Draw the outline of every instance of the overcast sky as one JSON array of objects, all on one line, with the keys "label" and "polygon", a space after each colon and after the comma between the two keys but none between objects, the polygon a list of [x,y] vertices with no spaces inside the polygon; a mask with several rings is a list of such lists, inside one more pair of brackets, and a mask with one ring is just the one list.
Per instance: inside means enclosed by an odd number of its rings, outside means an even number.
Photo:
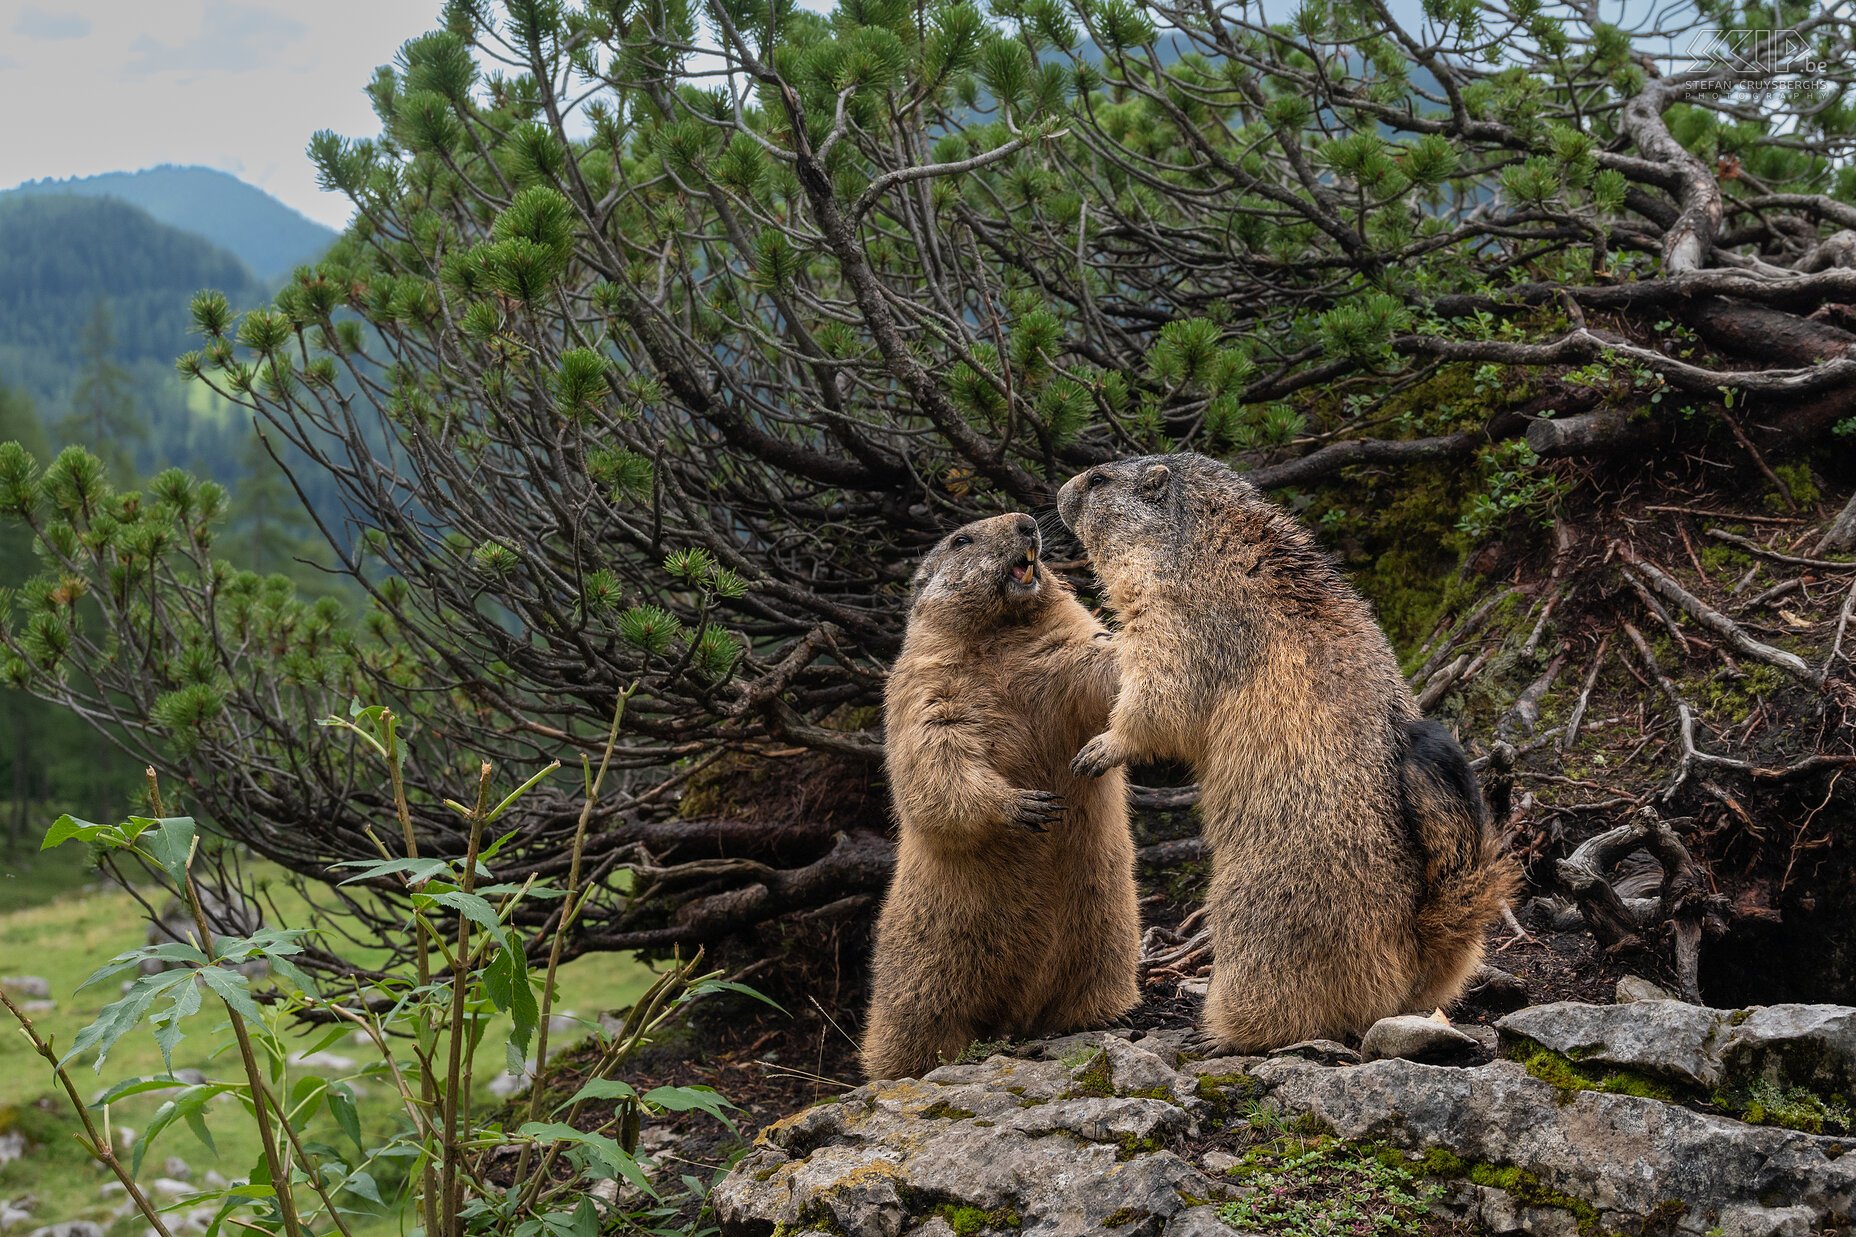
[{"label": "overcast sky", "polygon": [[[311,133],[326,127],[347,136],[370,136],[380,128],[363,91],[377,65],[391,62],[402,42],[436,26],[440,0],[87,0],[0,0],[0,190],[27,180],[135,170],[165,163],[204,165],[232,173],[329,226],[342,227],[350,213],[345,197],[320,192],[304,149]],[[1419,0],[1392,0],[1392,11],[1414,27],[1420,22]],[[1639,10],[1655,0],[1606,0],[1606,10]],[[831,0],[800,0],[807,7],[828,8]]]},{"label": "overcast sky", "polygon": [[347,135],[374,135],[379,127],[363,91],[377,65],[390,62],[403,41],[435,26],[439,0],[91,0],[0,0],[0,189],[43,177],[64,178],[171,163],[206,165],[235,174],[321,222],[339,228],[349,215],[345,198],[320,192],[304,150],[311,133],[325,127]]}]

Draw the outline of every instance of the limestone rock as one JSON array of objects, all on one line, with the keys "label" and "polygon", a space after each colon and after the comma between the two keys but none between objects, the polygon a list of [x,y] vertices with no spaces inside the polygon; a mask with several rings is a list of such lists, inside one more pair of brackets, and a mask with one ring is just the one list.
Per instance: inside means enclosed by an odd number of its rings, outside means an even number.
[{"label": "limestone rock", "polygon": [[1563,1002],[1527,1008],[1502,1018],[1496,1028],[1505,1039],[1526,1038],[1577,1062],[1630,1069],[1704,1090],[1713,1090],[1721,1080],[1721,1067],[1713,1045],[1730,1018],[1729,1013],[1670,1000],[1643,1000],[1624,1005],[1605,1006]]},{"label": "limestone rock", "polygon": [[1621,1005],[1639,1001],[1675,999],[1674,995],[1658,985],[1646,979],[1631,974],[1620,978],[1615,987],[1615,1002]]},{"label": "limestone rock", "polygon": [[289,1056],[290,1063],[315,1073],[324,1074],[343,1074],[353,1071],[357,1065],[353,1058],[326,1051],[307,1053],[294,1053]]},{"label": "limestone rock", "polygon": [[[1502,1024],[1509,1041],[1521,1035],[1579,1061],[1660,1073],[1678,1100],[1578,1089],[1540,1080],[1515,1060],[1456,1067],[1393,1057],[1332,1065],[1345,1054],[1307,1047],[1265,1058],[1184,1059],[1182,1037],[1099,1032],[1015,1048],[981,1062],[941,1067],[921,1079],[876,1083],[774,1123],[710,1196],[725,1237],[828,1233],[844,1237],[1082,1237],[1224,1237],[1220,1206],[1257,1189],[1242,1154],[1255,1143],[1251,1104],[1272,1110],[1300,1131],[1407,1152],[1411,1172],[1442,1190],[1440,1208],[1478,1233],[1570,1237],[1598,1231],[1655,1232],[1671,1237],[1801,1237],[1848,1230],[1856,1207],[1856,1159],[1849,1139],[1746,1123],[1702,1108],[1706,1094],[1678,1079],[1761,1079],[1827,1090],[1847,1077],[1852,1009],[1784,1005],[1737,1015],[1652,999],[1618,1007],[1552,1006],[1519,1012]],[[1413,1019],[1428,1035],[1465,1033],[1429,1019]]]},{"label": "limestone rock", "polygon": [[1725,1074],[1737,1082],[1759,1079],[1781,1086],[1798,1086],[1842,1096],[1856,1094],[1856,1007],[1816,1004],[1784,1004],[1755,1008],[1728,1030],[1718,1050]]},{"label": "limestone rock", "polygon": [[1427,1061],[1460,1061],[1476,1055],[1482,1046],[1475,1038],[1447,1023],[1416,1015],[1402,1015],[1380,1019],[1370,1027],[1362,1039],[1360,1055],[1367,1062],[1391,1058]]},{"label": "limestone rock", "polygon": [[32,1219],[34,1200],[29,1196],[16,1199],[0,1199],[0,1232],[5,1232],[22,1226]]},{"label": "limestone rock", "polygon": [[1323,1039],[1317,1039],[1298,1042],[1273,1050],[1271,1056],[1294,1056],[1330,1065],[1341,1065],[1358,1064],[1362,1059],[1360,1052],[1336,1041]]},{"label": "limestone rock", "polygon": [[1738,1011],[1715,1010],[1671,1000],[1650,999],[1609,1007],[1567,1002],[1530,1008],[1505,1017],[1497,1026],[1504,1037],[1523,1037],[1579,1062],[1625,1068],[1668,1079],[1705,1094],[1721,1088],[1743,1088],[1756,1081],[1843,1096],[1856,1092],[1856,1008],[1832,1005],[1783,1004]]},{"label": "limestone rock", "polygon": [[[1077,1064],[996,1056],[980,1064],[944,1066],[921,1079],[873,1084],[769,1126],[755,1149],[711,1196],[725,1237],[764,1237],[780,1225],[788,1232],[815,1225],[858,1237],[896,1237],[910,1221],[943,1212],[958,1232],[1015,1232],[1028,1237],[1065,1237],[1110,1231],[1150,1235],[1189,1204],[1181,1196],[1207,1198],[1213,1189],[1210,1179],[1165,1146],[1188,1139],[1197,1127],[1179,1097],[1195,1095],[1196,1079],[1169,1068],[1161,1056],[1113,1035],[1099,1035],[1093,1051]],[[1149,1094],[1113,1094],[1123,1084]]]},{"label": "limestone rock", "polygon": [[23,999],[49,999],[52,995],[48,980],[38,976],[0,976],[0,989],[4,989],[8,995],[17,1001]]},{"label": "limestone rock", "polygon": [[105,1231],[102,1226],[90,1221],[68,1221],[33,1229],[27,1237],[105,1237]]},{"label": "limestone rock", "polygon": [[1163,1237],[1229,1237],[1233,1230],[1218,1218],[1218,1208],[1208,1205],[1202,1205],[1189,1208],[1174,1215],[1162,1231]]},{"label": "limestone rock", "polygon": [[1645,1216],[1672,1216],[1675,1232],[1701,1234],[1725,1224],[1788,1223],[1793,1209],[1846,1223],[1856,1203],[1856,1163],[1842,1140],[1747,1124],[1648,1098],[1586,1091],[1566,1096],[1513,1062],[1498,1061],[1469,1070],[1385,1059],[1348,1070],[1326,1070],[1302,1061],[1278,1059],[1257,1066],[1272,1108],[1312,1115],[1342,1138],[1446,1152],[1468,1166],[1489,1165],[1498,1186],[1505,1172],[1519,1189],[1507,1192],[1518,1199],[1566,1198],[1561,1210],[1610,1230],[1638,1226]]}]

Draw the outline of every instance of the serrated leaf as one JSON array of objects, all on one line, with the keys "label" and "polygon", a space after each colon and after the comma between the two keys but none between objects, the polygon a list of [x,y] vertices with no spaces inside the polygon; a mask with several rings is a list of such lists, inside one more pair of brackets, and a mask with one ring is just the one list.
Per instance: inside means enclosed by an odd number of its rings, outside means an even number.
[{"label": "serrated leaf", "polygon": [[734,1132],[735,1126],[725,1110],[737,1107],[712,1089],[704,1087],[659,1086],[645,1093],[641,1098],[645,1106],[672,1112],[701,1111],[713,1116]]},{"label": "serrated leaf", "polygon": [[170,1090],[193,1085],[173,1077],[146,1077],[121,1081],[111,1087],[88,1106],[99,1110],[121,1098],[161,1090]]},{"label": "serrated leaf", "polygon": [[429,896],[431,902],[457,911],[497,939],[503,939],[504,931],[500,918],[495,909],[488,901],[479,895],[461,890],[456,890]]},{"label": "serrated leaf", "polygon": [[41,844],[41,850],[49,850],[74,838],[88,842],[109,827],[91,822],[66,814],[60,816],[48,830]]},{"label": "serrated leaf", "polygon": [[357,868],[359,873],[339,883],[346,885],[377,879],[383,875],[404,874],[409,884],[419,884],[441,874],[449,880],[455,880],[455,873],[450,862],[441,858],[400,858],[378,861],[343,861],[332,866],[342,868]]},{"label": "serrated leaf", "polygon": [[633,1158],[613,1139],[597,1134],[580,1131],[564,1123],[529,1122],[520,1127],[518,1133],[546,1144],[564,1142],[585,1148],[597,1163],[625,1179],[653,1198],[660,1197]]},{"label": "serrated leaf", "polygon": [[357,1170],[344,1179],[340,1187],[341,1191],[355,1194],[379,1206],[385,1205],[376,1183],[370,1173],[365,1170]]},{"label": "serrated leaf", "polygon": [[179,888],[184,890],[187,884],[187,870],[196,834],[195,821],[190,817],[166,818],[151,818],[131,817],[131,824],[145,824],[147,841],[142,843],[157,862]]},{"label": "serrated leaf", "polygon": [[787,1013],[783,1007],[769,997],[750,986],[732,981],[711,979],[701,981],[690,986],[686,991],[684,999],[691,999],[715,991],[729,991],[745,995],[762,1002],[783,1013]]},{"label": "serrated leaf", "polygon": [[585,1084],[567,1100],[560,1105],[556,1111],[561,1111],[587,1099],[623,1099],[636,1097],[638,1093],[630,1084],[618,1079],[594,1079]]},{"label": "serrated leaf", "polygon": [[344,1083],[338,1083],[330,1086],[324,1097],[326,1105],[333,1120],[359,1151],[365,1151],[362,1141],[362,1133],[353,1091]]},{"label": "serrated leaf", "polygon": [[138,979],[122,997],[104,1007],[93,1021],[78,1032],[69,1051],[59,1064],[65,1064],[95,1049],[96,1055],[93,1067],[99,1073],[112,1047],[123,1035],[143,1022],[154,1001],[177,984],[191,981],[192,971],[170,971]]},{"label": "serrated leaf", "polygon": [[198,974],[228,1005],[237,1016],[243,1017],[252,1022],[262,1022],[263,1016],[250,994],[248,981],[243,975],[223,967],[214,966],[201,969]]}]

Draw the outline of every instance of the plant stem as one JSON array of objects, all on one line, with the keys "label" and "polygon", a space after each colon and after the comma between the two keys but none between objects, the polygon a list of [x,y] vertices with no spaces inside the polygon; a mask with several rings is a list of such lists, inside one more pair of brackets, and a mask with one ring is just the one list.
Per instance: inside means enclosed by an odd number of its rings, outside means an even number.
[{"label": "plant stem", "polygon": [[39,1035],[31,1019],[0,988],[0,1000],[18,1023],[37,1052],[48,1062],[85,1129],[88,1140],[86,1147],[96,1159],[113,1173],[141,1214],[160,1237],[174,1237],[158,1210],[142,1191],[132,1175],[116,1156],[111,1141],[99,1132],[71,1079],[49,1043]]},{"label": "plant stem", "polygon": [[[220,998],[227,1012],[250,1088],[254,1115],[283,1226],[289,1237],[299,1237],[301,1232],[287,1160],[283,1157],[271,1124],[271,1113],[267,1090],[244,1020],[227,1000]],[[208,959],[207,966],[213,966],[214,936],[207,920],[191,869],[199,841],[196,834],[193,849],[187,859],[181,891],[189,907],[199,939],[199,947]],[[145,769],[150,805],[158,817],[163,811],[157,771],[150,764]],[[287,1116],[280,1111],[277,1116],[287,1125]]]},{"label": "plant stem", "polygon": [[[456,958],[452,973],[452,989],[449,1014],[449,1035],[444,1114],[442,1193],[448,1232],[461,1236],[462,1199],[458,1196],[459,1149],[457,1139],[460,1096],[463,1075],[462,1060],[464,1007],[470,983],[470,918],[459,913]],[[471,814],[469,838],[461,882],[463,893],[473,893],[477,863],[487,809],[492,766],[486,761],[481,763],[479,785],[475,807]]]},{"label": "plant stem", "polygon": [[[272,1114],[263,1077],[244,1018],[222,997],[251,1089],[254,1116],[285,1231],[290,1237],[300,1237],[301,1232],[287,1160],[283,1157],[271,1121]],[[214,938],[205,916],[191,870],[190,855],[185,875],[184,892],[200,938],[199,946],[209,959],[208,965],[213,965]],[[287,1117],[279,1111],[278,1118],[287,1123]]]},{"label": "plant stem", "polygon": [[341,1216],[326,1186],[313,1158],[306,1153],[297,1134],[291,1125],[287,1114],[282,1114],[280,1121],[286,1135],[299,1160],[303,1165],[312,1188],[325,1205],[329,1219],[344,1237],[353,1237],[352,1232]]},{"label": "plant stem", "polygon": [[[535,1121],[540,1100],[539,1075],[545,1065],[556,976],[579,890],[586,833],[612,755],[627,703],[642,682],[637,679],[618,694],[597,772],[588,787],[572,844],[567,889],[555,927],[544,982],[537,1032],[535,1083],[531,1083],[525,1121]],[[522,1183],[527,1171],[532,1145],[525,1143],[518,1157],[515,1180]]]},{"label": "plant stem", "polygon": [[[417,859],[418,848],[402,773],[397,736],[397,719],[391,709],[382,709],[380,722],[384,751],[396,813],[401,829],[407,859]],[[422,1203],[427,1237],[437,1237],[441,1232],[437,1174],[429,1154],[423,1158],[421,1173]],[[417,977],[422,991],[430,985],[430,965],[426,929],[422,917],[415,915],[415,934]],[[437,1108],[436,1082],[429,1067],[421,1069],[420,1084],[422,1101],[429,1113]],[[419,1024],[416,1039],[424,1041],[430,1028],[427,1002],[422,1000],[417,1004]]]}]

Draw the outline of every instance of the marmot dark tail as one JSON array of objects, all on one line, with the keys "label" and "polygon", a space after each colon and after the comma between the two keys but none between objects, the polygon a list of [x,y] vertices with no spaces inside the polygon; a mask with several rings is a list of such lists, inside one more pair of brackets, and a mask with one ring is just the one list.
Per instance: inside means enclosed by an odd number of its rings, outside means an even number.
[{"label": "marmot dark tail", "polygon": [[1444,727],[1430,720],[1405,721],[1400,783],[1406,825],[1424,863],[1425,882],[1416,922],[1422,968],[1410,1005],[1416,1010],[1443,1007],[1456,997],[1481,961],[1485,933],[1520,887],[1519,871],[1511,859],[1503,855],[1478,784],[1459,745]]}]

